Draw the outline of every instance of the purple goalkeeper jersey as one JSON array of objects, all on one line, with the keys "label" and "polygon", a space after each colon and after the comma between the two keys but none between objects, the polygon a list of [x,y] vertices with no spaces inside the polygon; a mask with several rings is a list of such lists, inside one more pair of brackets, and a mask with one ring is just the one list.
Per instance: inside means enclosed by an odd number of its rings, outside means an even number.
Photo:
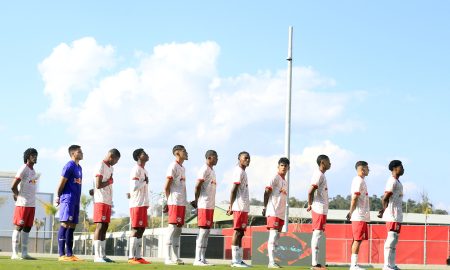
[{"label": "purple goalkeeper jersey", "polygon": [[62,172],[62,176],[66,178],[67,181],[60,197],[60,202],[70,204],[79,204],[81,195],[82,183],[82,170],[81,166],[77,164],[71,159],[64,167]]}]

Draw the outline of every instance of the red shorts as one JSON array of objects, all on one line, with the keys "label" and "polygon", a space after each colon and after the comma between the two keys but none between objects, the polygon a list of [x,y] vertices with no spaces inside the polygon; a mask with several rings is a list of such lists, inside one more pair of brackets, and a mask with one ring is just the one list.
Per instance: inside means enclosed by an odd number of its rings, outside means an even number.
[{"label": "red shorts", "polygon": [[389,231],[393,231],[399,233],[400,233],[401,227],[401,223],[397,222],[386,222],[386,226],[388,233]]},{"label": "red shorts", "polygon": [[111,211],[111,205],[106,204],[102,203],[94,203],[94,215],[93,219],[94,223],[110,223]]},{"label": "red shorts", "polygon": [[364,240],[368,240],[368,227],[367,222],[363,221],[352,221],[352,226],[353,240],[359,241]]},{"label": "red shorts", "polygon": [[35,213],[35,207],[15,206],[13,221],[13,224],[17,226],[24,227],[30,227],[30,229],[33,225]]},{"label": "red shorts", "polygon": [[282,228],[284,224],[284,220],[277,217],[274,217],[270,216],[268,217],[267,218],[267,229],[275,229],[279,231],[281,231]]},{"label": "red shorts", "polygon": [[310,211],[312,212],[312,230],[320,230],[325,231],[325,228],[327,215],[315,213],[314,211]]},{"label": "red shorts", "polygon": [[241,230],[245,231],[248,224],[248,212],[234,211],[233,212],[233,228],[236,230]]},{"label": "red shorts", "polygon": [[186,207],[184,206],[172,205],[168,205],[168,223],[171,224],[177,224],[175,225],[180,226],[184,225],[185,217],[185,213]]},{"label": "red shorts", "polygon": [[209,228],[212,226],[213,222],[214,209],[200,209],[199,207],[197,216],[198,218],[198,226],[201,227],[205,227]]},{"label": "red shorts", "polygon": [[134,207],[130,208],[130,212],[131,224],[132,228],[143,228],[147,227],[148,223],[147,210],[148,207],[146,206],[142,206],[144,207]]}]

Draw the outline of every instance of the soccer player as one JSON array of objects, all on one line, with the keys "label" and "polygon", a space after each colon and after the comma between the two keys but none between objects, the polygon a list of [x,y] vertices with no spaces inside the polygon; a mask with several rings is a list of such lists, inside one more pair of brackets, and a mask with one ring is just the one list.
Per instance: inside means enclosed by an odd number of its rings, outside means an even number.
[{"label": "soccer player", "polygon": [[148,183],[149,185],[148,173],[145,168],[146,163],[149,161],[149,157],[142,147],[133,151],[133,158],[137,163],[131,171],[130,178],[129,200],[131,224],[132,230],[129,242],[129,255],[128,264],[150,264],[150,262],[141,257],[142,248],[142,239],[144,231],[148,224],[147,210],[149,206]]},{"label": "soccer player", "polygon": [[379,212],[378,217],[382,218],[386,222],[387,236],[384,247],[384,265],[383,270],[399,269],[395,263],[396,251],[396,246],[398,242],[398,239],[401,228],[401,223],[403,219],[402,207],[403,199],[403,186],[399,179],[404,173],[404,169],[401,160],[392,160],[389,165],[389,169],[392,173],[391,177],[388,180],[385,188],[385,192],[382,201],[382,208]]},{"label": "soccer player", "polygon": [[182,226],[184,225],[186,205],[187,202],[186,197],[186,185],[185,168],[182,166],[185,160],[188,160],[188,153],[183,145],[174,145],[172,152],[176,160],[169,165],[166,176],[166,181],[164,189],[167,200],[167,206],[165,207],[168,212],[168,221],[166,245],[166,254],[165,265],[183,265],[184,263],[179,257],[180,238],[182,230]]},{"label": "soccer player", "polygon": [[[11,188],[15,204],[13,223],[15,226],[12,236],[12,254],[11,259],[35,259],[28,255],[28,249],[29,233],[33,225],[34,217],[35,215],[36,185],[38,178],[33,167],[37,162],[38,151],[33,148],[27,148],[23,154],[24,165],[21,166],[16,175]],[[22,245],[22,256],[18,256],[19,233],[21,233]]]},{"label": "soccer player", "polygon": [[110,263],[114,261],[106,257],[106,234],[109,224],[111,215],[112,199],[113,191],[112,187],[113,183],[113,166],[117,163],[120,158],[120,152],[116,149],[110,149],[103,161],[99,164],[97,166],[95,170],[94,197],[94,221],[96,224],[96,228],[94,234],[94,251],[95,255],[94,262],[104,263],[108,261]]},{"label": "soccer player", "polygon": [[243,261],[243,254],[242,241],[248,222],[248,213],[250,209],[248,179],[245,170],[250,165],[250,153],[243,151],[238,154],[238,164],[235,168],[233,174],[233,186],[231,191],[229,207],[227,211],[227,215],[233,214],[233,222],[234,234],[233,234],[231,247],[232,253],[232,260],[231,267],[251,267]]},{"label": "soccer player", "polygon": [[327,180],[324,173],[331,168],[331,164],[328,156],[324,155],[319,155],[317,159],[318,168],[313,174],[311,182],[311,186],[308,192],[308,203],[307,212],[312,211],[312,228],[313,230],[311,242],[312,254],[312,270],[325,269],[327,268],[318,263],[319,247],[320,240],[323,235],[325,228],[328,209],[328,195]]},{"label": "soccer player", "polygon": [[57,196],[55,200],[57,206],[60,205],[59,213],[61,225],[58,232],[58,239],[59,261],[83,261],[74,255],[73,254],[73,235],[78,222],[80,206],[80,201],[82,186],[82,168],[79,163],[83,158],[83,153],[80,146],[76,145],[71,145],[68,150],[71,160],[63,168],[60,182],[57,189]]},{"label": "soccer player", "polygon": [[368,222],[370,222],[370,214],[369,197],[365,178],[369,173],[368,163],[364,161],[359,161],[354,165],[358,175],[354,177],[352,181],[351,190],[352,198],[349,212],[346,217],[348,221],[352,221],[352,230],[353,238],[350,270],[358,270],[363,269],[357,265],[360,246],[363,240],[368,240]]},{"label": "soccer player", "polygon": [[197,183],[195,189],[195,201],[194,205],[198,207],[198,216],[197,214],[199,231],[196,242],[196,249],[194,265],[197,266],[210,266],[214,265],[207,262],[205,256],[210,230],[213,223],[213,218],[215,205],[216,183],[216,176],[213,167],[218,163],[218,156],[216,151],[212,150],[208,150],[205,154],[206,162],[199,171]]},{"label": "soccer player", "polygon": [[288,184],[285,177],[289,169],[290,163],[289,158],[283,157],[278,160],[278,173],[272,178],[270,180],[265,189],[264,196],[264,206],[262,214],[263,216],[267,216],[267,229],[269,230],[268,249],[269,263],[267,268],[280,268],[282,267],[275,262],[275,251],[278,245],[278,241],[280,237],[280,233],[284,224],[284,220],[286,211],[286,202],[287,198]]}]

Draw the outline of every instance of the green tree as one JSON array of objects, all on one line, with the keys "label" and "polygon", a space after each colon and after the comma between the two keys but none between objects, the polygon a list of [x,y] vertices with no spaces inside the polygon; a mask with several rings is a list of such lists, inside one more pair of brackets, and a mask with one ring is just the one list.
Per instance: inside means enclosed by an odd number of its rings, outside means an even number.
[{"label": "green tree", "polygon": [[346,210],[350,208],[351,196],[349,195],[345,198],[340,195],[336,195],[338,196],[332,198],[329,202],[329,209],[337,209]]},{"label": "green tree", "polygon": [[44,221],[42,220],[35,219],[33,223],[33,224],[35,228],[35,251],[37,254],[38,250],[37,252],[38,242],[38,235],[39,231],[44,224]]},{"label": "green tree", "polygon": [[50,250],[50,254],[54,253],[53,252],[54,233],[55,229],[55,216],[58,210],[55,206],[51,203],[44,202],[38,199],[38,200],[41,204],[43,207],[46,214],[46,215],[51,216],[51,237]]},{"label": "green tree", "polygon": [[87,214],[87,209],[88,207],[91,203],[93,199],[93,197],[92,196],[88,196],[82,193],[80,201],[81,207],[80,215],[82,215],[83,221],[83,232],[88,232],[89,230],[89,222]]}]

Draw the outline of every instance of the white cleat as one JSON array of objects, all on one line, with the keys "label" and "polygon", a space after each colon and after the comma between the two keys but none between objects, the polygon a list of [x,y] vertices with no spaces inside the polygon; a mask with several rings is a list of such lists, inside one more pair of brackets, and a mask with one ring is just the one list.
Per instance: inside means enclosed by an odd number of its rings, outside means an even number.
[{"label": "white cleat", "polygon": [[214,264],[207,261],[208,260],[203,260],[203,263],[207,265],[208,266],[216,266]]},{"label": "white cleat", "polygon": [[207,264],[203,261],[198,260],[194,262],[193,265],[196,266],[203,266],[201,267],[206,266],[211,266]]},{"label": "white cleat", "polygon": [[364,268],[363,268],[358,265],[353,265],[355,266],[351,266],[350,269],[351,270],[364,270]]},{"label": "white cleat", "polygon": [[252,267],[248,265],[243,261],[240,262],[236,262],[231,264],[231,267],[246,268]]},{"label": "white cleat", "polygon": [[385,266],[381,269],[384,270],[394,270],[396,269],[389,266]]},{"label": "white cleat", "polygon": [[94,262],[97,263],[107,263],[107,262],[104,258],[100,258],[98,257],[94,259]]},{"label": "white cleat", "polygon": [[21,258],[18,254],[14,253],[13,253],[11,257],[12,260],[22,260],[22,256]]},{"label": "white cleat", "polygon": [[167,260],[165,261],[165,265],[184,265],[184,263],[181,259],[177,259],[176,261],[171,260]]},{"label": "white cleat", "polygon": [[282,268],[280,265],[275,262],[271,262],[268,264],[268,268]]}]

